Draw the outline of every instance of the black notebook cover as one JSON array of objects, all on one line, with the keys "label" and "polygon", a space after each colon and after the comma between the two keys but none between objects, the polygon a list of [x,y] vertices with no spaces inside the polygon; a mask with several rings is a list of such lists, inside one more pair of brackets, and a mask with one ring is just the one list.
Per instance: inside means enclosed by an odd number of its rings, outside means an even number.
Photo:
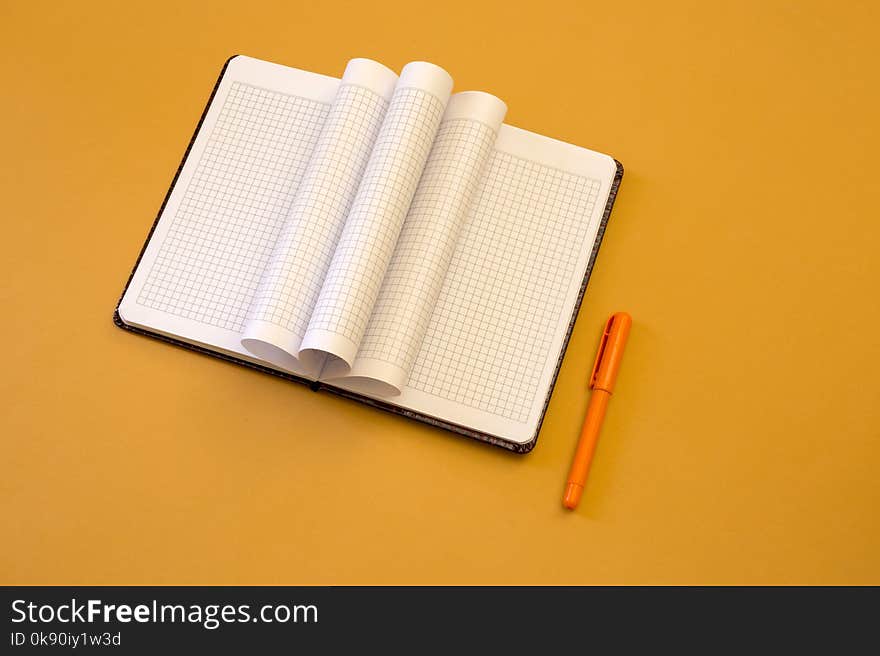
[{"label": "black notebook cover", "polygon": [[312,381],[306,378],[247,361],[225,353],[215,351],[158,333],[128,325],[121,319],[118,309],[169,199],[204,121],[229,62],[235,57],[230,57],[223,66],[178,168],[126,283],[113,315],[113,321],[119,328],[158,339],[169,343],[306,385],[317,391],[323,389],[377,408],[435,426],[521,454],[530,452],[536,444],[569,340],[591,275],[623,174],[623,165],[615,159],[617,168],[590,257],[585,276],[580,289],[547,394],[535,434],[529,442],[523,443],[514,442],[425,414],[400,407],[347,390]]}]

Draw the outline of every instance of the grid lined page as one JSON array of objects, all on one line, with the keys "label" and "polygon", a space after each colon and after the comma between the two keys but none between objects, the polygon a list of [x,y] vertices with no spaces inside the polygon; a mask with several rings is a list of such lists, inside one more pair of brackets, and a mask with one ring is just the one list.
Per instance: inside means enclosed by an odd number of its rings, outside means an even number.
[{"label": "grid lined page", "polygon": [[581,254],[590,247],[590,224],[601,181],[553,168],[501,151],[494,152],[455,251],[424,340],[410,376],[408,387],[518,422],[526,421],[539,390],[538,386],[545,367],[559,355],[550,351],[553,335],[561,322],[565,293],[571,283]]},{"label": "grid lined page", "polygon": [[[420,348],[452,257],[458,236],[495,141],[496,127],[468,119],[454,119],[442,123],[405,222],[357,356],[352,375],[377,378],[399,390],[405,383]],[[393,365],[386,368],[375,367],[371,360]]]},{"label": "grid lined page", "polygon": [[[264,343],[280,349],[284,357],[294,358],[298,351],[340,235],[389,104],[387,99],[373,89],[357,84],[344,84],[340,86],[289,216],[285,223],[268,265],[261,279],[248,315],[243,344],[260,357],[282,360],[282,355],[273,349],[264,349]],[[388,70],[387,75],[393,80],[397,78]]]},{"label": "grid lined page", "polygon": [[[440,122],[451,85],[450,81],[444,98],[425,88],[399,85],[393,96],[314,309],[302,347],[334,354],[350,367],[368,321],[402,226]],[[400,79],[405,80],[407,72],[405,68]]]},{"label": "grid lined page", "polygon": [[286,217],[328,111],[328,104],[235,81],[231,86],[204,151],[136,301],[141,305],[219,328],[240,331],[257,284]]}]

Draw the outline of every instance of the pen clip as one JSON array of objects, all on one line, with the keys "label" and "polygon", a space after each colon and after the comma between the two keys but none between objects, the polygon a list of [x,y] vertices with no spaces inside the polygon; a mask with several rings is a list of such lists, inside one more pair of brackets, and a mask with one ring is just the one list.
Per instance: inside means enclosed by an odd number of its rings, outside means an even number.
[{"label": "pen clip", "polygon": [[606,322],[597,352],[596,359],[592,369],[589,381],[588,388],[593,389],[603,358],[611,331],[612,326],[614,319],[614,314]]}]

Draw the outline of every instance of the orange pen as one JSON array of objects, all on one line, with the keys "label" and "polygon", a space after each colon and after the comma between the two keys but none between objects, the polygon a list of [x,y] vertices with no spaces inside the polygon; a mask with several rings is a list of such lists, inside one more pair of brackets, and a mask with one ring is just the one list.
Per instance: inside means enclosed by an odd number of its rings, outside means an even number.
[{"label": "orange pen", "polygon": [[611,315],[605,326],[588,386],[592,392],[581,433],[568,478],[562,505],[569,509],[575,509],[582,494],[601,427],[610,397],[613,391],[622,357],[632,323],[631,316],[623,311]]}]

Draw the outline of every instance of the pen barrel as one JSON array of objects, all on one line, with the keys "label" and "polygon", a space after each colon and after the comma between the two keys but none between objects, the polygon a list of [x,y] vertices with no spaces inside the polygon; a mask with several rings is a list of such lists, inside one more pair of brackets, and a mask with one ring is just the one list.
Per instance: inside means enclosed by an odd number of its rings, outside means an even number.
[{"label": "pen barrel", "polygon": [[607,391],[600,389],[595,389],[591,395],[583,426],[569,474],[564,502],[567,507],[572,508],[576,506],[583,490],[609,401],[611,395]]}]

